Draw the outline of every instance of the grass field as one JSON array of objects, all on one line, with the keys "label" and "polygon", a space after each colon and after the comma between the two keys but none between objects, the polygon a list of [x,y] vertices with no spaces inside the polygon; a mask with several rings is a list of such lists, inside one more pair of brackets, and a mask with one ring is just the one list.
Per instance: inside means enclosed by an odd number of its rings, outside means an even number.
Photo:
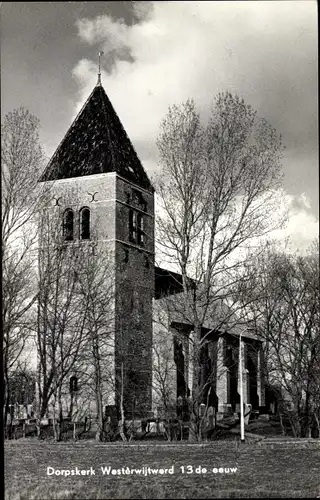
[{"label": "grass field", "polygon": [[[279,498],[284,497],[320,497],[320,447],[300,447],[289,445],[268,447],[255,444],[242,444],[237,441],[221,441],[203,445],[145,443],[141,444],[98,444],[94,442],[68,443],[39,442],[34,439],[21,439],[5,443],[5,484],[6,500],[68,499],[173,498],[224,498],[259,497]],[[174,474],[166,473],[162,475],[102,475],[101,467],[108,466],[117,469],[124,467],[135,468],[143,467],[160,468],[174,468]],[[91,466],[97,475],[73,476],[47,476],[47,467],[70,470],[76,468],[89,470]],[[237,468],[237,472],[221,473],[214,473],[213,468]],[[195,473],[197,466],[207,469],[206,473]],[[193,473],[187,474],[187,465],[193,466]],[[182,473],[181,466],[185,467],[185,474]]]}]

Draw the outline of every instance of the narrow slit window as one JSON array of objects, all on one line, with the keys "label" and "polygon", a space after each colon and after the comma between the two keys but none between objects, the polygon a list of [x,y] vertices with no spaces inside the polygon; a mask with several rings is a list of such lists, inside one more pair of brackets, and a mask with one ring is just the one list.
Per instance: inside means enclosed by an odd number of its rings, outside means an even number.
[{"label": "narrow slit window", "polygon": [[142,246],[144,245],[145,241],[144,224],[144,220],[142,214],[138,214],[137,217],[137,224],[138,240],[138,244]]},{"label": "narrow slit window", "polygon": [[63,236],[65,241],[72,241],[74,236],[74,214],[72,209],[68,209],[64,212],[63,219]]},{"label": "narrow slit window", "polygon": [[136,243],[137,239],[137,213],[132,210],[130,210],[129,215],[129,237],[130,241]]},{"label": "narrow slit window", "polygon": [[82,240],[85,240],[90,239],[90,212],[89,208],[85,207],[81,209],[80,214],[80,236]]}]

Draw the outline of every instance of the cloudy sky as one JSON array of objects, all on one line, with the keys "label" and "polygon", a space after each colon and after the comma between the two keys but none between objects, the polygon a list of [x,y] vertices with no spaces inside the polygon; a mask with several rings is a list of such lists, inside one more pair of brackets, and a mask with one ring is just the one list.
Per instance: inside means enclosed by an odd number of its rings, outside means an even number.
[{"label": "cloudy sky", "polygon": [[286,149],[283,161],[285,198],[290,211],[288,226],[281,236],[291,235],[294,248],[305,249],[318,233],[318,195],[317,8],[316,1],[303,0],[282,1],[173,2],[3,2],[1,6],[1,114],[23,105],[38,117],[41,123],[41,138],[48,156],[52,155],[76,114],[96,84],[98,51],[103,49],[102,70],[103,84],[149,175],[157,171],[157,152],[155,144],[160,122],[170,105],[194,98],[205,121],[213,98],[220,91],[229,90],[239,94],[282,134]]}]

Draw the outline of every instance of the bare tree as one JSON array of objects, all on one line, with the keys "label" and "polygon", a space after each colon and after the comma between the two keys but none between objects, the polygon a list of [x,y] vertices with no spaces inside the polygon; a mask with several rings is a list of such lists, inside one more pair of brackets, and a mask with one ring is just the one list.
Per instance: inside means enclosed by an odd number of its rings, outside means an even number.
[{"label": "bare tree", "polygon": [[158,331],[153,340],[153,376],[154,404],[158,404],[159,406],[163,407],[165,414],[169,414],[172,403],[175,405],[176,401],[175,387],[172,383],[172,377],[175,377],[176,369],[172,353],[174,349],[173,342],[173,337],[168,335],[167,329],[167,325],[165,325],[165,329],[161,332]]},{"label": "bare tree", "polygon": [[302,256],[298,254],[290,255],[277,251],[271,246],[267,247],[263,256],[256,260],[252,267],[250,293],[256,299],[249,304],[249,313],[257,331],[265,343],[267,365],[266,370],[266,377],[270,385],[279,388],[280,410],[289,420],[295,436],[308,436],[316,425],[319,430],[320,394],[320,373],[319,369],[320,351],[319,323],[320,318],[319,299],[319,249],[314,244],[308,255]]},{"label": "bare tree", "polygon": [[[191,324],[191,316],[183,313],[184,300],[183,293],[178,293],[174,298],[166,296],[156,302],[154,310],[153,355],[153,382],[154,402],[158,405],[157,412],[164,421],[168,440],[175,434],[177,419],[180,426],[179,431],[182,439],[184,425],[188,426],[187,422],[194,411],[195,402],[190,393],[192,381],[194,363],[197,359],[194,355],[194,336]],[[201,389],[196,422],[197,428],[197,435],[206,436],[208,432],[212,433],[215,426],[215,414],[218,401],[214,390],[212,390],[225,375],[227,370],[236,369],[236,361],[228,359],[220,352],[218,346],[220,336],[219,332],[207,330],[201,341],[201,350],[199,358],[200,370],[200,383]],[[235,313],[224,311],[223,322],[227,321],[234,326],[235,321],[231,321]],[[216,308],[217,317],[215,323],[218,329],[221,312]],[[238,335],[235,341],[238,345]],[[215,333],[211,337],[210,333]]]},{"label": "bare tree", "polygon": [[2,303],[3,327],[4,393],[4,421],[6,422],[8,411],[8,402],[10,398],[9,380],[16,367],[30,330],[29,313],[37,298],[35,283],[34,265],[36,260],[35,244],[37,240],[37,229],[36,218],[39,207],[46,196],[46,190],[37,188],[37,181],[44,165],[44,155],[39,142],[39,120],[23,108],[8,113],[3,120],[1,131],[1,155],[2,169],[1,173],[2,187],[2,217],[1,221],[3,286]]},{"label": "bare tree", "polygon": [[[92,396],[96,404],[97,426],[96,437],[97,441],[113,440],[119,433],[123,441],[131,440],[135,434],[134,409],[135,401],[133,396],[131,407],[129,397],[128,382],[133,355],[130,349],[131,336],[123,334],[122,325],[129,322],[128,316],[130,312],[123,309],[116,319],[115,310],[115,261],[110,250],[95,245],[94,256],[82,261],[83,269],[80,280],[82,299],[88,309],[85,327],[87,332],[85,349],[76,368],[85,381],[84,383],[88,389],[88,395]],[[118,409],[120,414],[120,421],[113,425],[115,418],[106,415],[105,410],[106,405],[116,411],[118,420]],[[131,426],[126,421],[126,414],[129,410],[131,414]],[[114,331],[116,322],[118,326],[118,332]]]},{"label": "bare tree", "polygon": [[153,321],[154,321],[153,332],[153,350],[152,354],[153,358],[152,384],[153,396],[153,404],[156,408],[157,416],[165,426],[166,435],[168,440],[171,440],[172,433],[170,424],[173,416],[176,416],[176,366],[173,355],[174,349],[174,339],[172,335],[168,334],[169,325],[167,312],[163,306],[159,308],[159,303],[155,302],[153,310],[154,314]]},{"label": "bare tree", "polygon": [[[83,303],[88,307],[88,311],[85,326],[87,333],[85,349],[81,357],[78,370],[85,382],[88,392],[95,402],[96,408],[97,424],[96,441],[112,440],[119,432],[123,441],[128,441],[128,435],[125,423],[125,397],[127,374],[132,356],[129,349],[130,338],[125,338],[120,325],[128,323],[128,311],[123,310],[116,320],[115,305],[115,260],[110,249],[101,247],[95,243],[93,256],[83,260],[83,270],[81,274],[80,284]],[[118,408],[120,413],[119,427],[112,425],[116,419],[106,415],[105,408],[107,401],[110,408],[116,409],[118,420]],[[116,336],[115,325],[116,321],[120,326]]]},{"label": "bare tree", "polygon": [[158,244],[164,259],[174,264],[182,276],[183,298],[182,312],[193,329],[193,349],[192,414],[191,439],[202,440],[198,430],[199,408],[203,395],[201,371],[201,351],[208,338],[204,336],[202,328],[210,316],[212,319],[219,308],[219,319],[213,327],[218,331],[229,330],[231,322],[237,321],[231,306],[237,304],[234,295],[237,282],[243,277],[246,249],[256,240],[276,227],[280,221],[274,219],[277,205],[277,191],[281,184],[280,163],[282,148],[281,139],[266,121],[258,118],[253,109],[238,97],[228,93],[217,95],[207,127],[202,126],[194,102],[190,100],[180,106],[173,106],[163,121],[158,141],[159,156],[162,169],[161,176],[157,182],[160,213],[157,221]]},{"label": "bare tree", "polygon": [[74,369],[86,345],[87,337],[86,320],[87,320],[89,304],[83,302],[80,284],[80,280],[84,270],[86,255],[90,248],[79,244],[69,244],[64,241],[59,227],[49,213],[43,212],[41,222],[41,242],[39,250],[39,266],[37,323],[36,340],[38,359],[37,382],[37,421],[38,433],[40,437],[40,426],[41,420],[48,410],[50,404],[52,408],[55,438],[60,441],[62,432],[63,418],[63,402],[68,391],[66,381]]},{"label": "bare tree", "polygon": [[24,406],[33,404],[35,397],[35,372],[29,368],[26,362],[19,362],[18,366],[16,371],[10,379],[10,398],[11,396],[10,404],[13,405],[17,403]]},{"label": "bare tree", "polygon": [[[57,212],[52,214],[52,206],[48,211],[44,211],[41,218],[41,239],[39,259],[39,293],[37,338],[38,360],[38,433],[40,433],[40,422],[49,408],[54,418],[54,433],[58,441],[61,437],[65,401],[71,399],[72,407],[75,394],[68,394],[67,383],[68,377],[75,373],[81,377],[82,394],[86,390],[85,405],[91,404],[89,415],[92,419],[92,408],[95,408],[97,428],[96,437],[97,441],[103,441],[110,438],[112,432],[105,413],[107,402],[113,407],[120,402],[122,428],[120,430],[121,437],[126,440],[124,425],[124,390],[130,357],[128,346],[129,339],[121,341],[121,335],[117,337],[117,361],[115,357],[116,347],[115,322],[115,260],[110,248],[99,245],[94,231],[90,230],[90,240],[65,241],[61,227],[62,214],[59,207],[53,208]],[[69,415],[79,415],[81,395],[78,394],[77,409],[69,408]],[[126,311],[123,311],[121,320],[125,321]]]},{"label": "bare tree", "polygon": [[85,323],[86,335],[86,346],[81,359],[81,373],[85,376],[87,385],[92,387],[92,394],[96,404],[97,424],[96,441],[105,441],[112,430],[107,425],[105,410],[105,402],[115,386],[114,363],[114,273],[110,251],[100,248],[95,244],[90,248],[94,249],[94,254],[88,252],[82,261],[82,270],[79,278],[80,290],[82,301],[82,308],[87,310]]},{"label": "bare tree", "polygon": [[[108,431],[105,410],[105,405],[115,387],[115,375],[114,358],[115,346],[114,323],[114,261],[109,248],[100,246],[91,228],[89,240],[65,241],[60,221],[63,219],[61,210],[57,207],[53,215],[52,206],[48,212],[44,211],[42,215],[41,241],[39,259],[39,292],[37,337],[38,359],[38,432],[40,432],[40,421],[50,408],[53,418],[55,438],[60,441],[67,406],[70,401],[68,412],[71,418],[78,420],[87,416],[92,420],[92,413],[95,412],[97,428],[96,439],[101,442],[108,438]],[[81,391],[73,390],[68,384],[69,378],[75,374],[81,378]],[[85,416],[80,407],[82,399],[90,409]],[[78,404],[74,405],[76,397]]]}]

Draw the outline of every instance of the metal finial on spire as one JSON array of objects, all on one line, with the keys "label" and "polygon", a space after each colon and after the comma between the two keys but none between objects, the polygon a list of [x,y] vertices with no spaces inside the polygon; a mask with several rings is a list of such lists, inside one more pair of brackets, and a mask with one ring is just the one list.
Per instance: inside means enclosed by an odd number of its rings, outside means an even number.
[{"label": "metal finial on spire", "polygon": [[101,85],[101,56],[105,54],[104,53],[103,51],[99,51],[99,55],[98,53],[99,58],[98,69],[99,67],[98,72],[98,85]]}]

